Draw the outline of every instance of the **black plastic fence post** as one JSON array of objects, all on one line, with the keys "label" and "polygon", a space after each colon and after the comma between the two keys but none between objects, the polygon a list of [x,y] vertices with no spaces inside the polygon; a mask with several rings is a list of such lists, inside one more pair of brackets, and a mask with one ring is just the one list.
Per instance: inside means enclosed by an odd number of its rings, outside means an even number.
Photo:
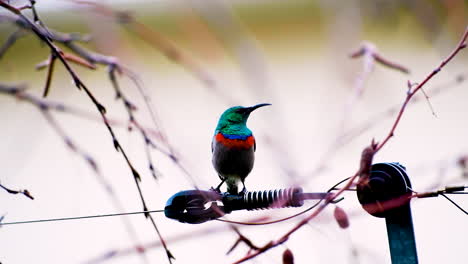
[{"label": "black plastic fence post", "polygon": [[418,263],[416,248],[410,205],[409,203],[395,210],[390,214],[385,217],[391,256],[392,262],[394,264],[414,264]]},{"label": "black plastic fence post", "polygon": [[[358,186],[357,191],[358,198],[364,209],[374,216],[386,219],[386,223],[392,264],[417,264],[418,262],[410,205],[409,200],[405,200],[405,196],[411,195],[411,184],[406,173],[405,167],[398,163],[379,163],[372,166],[370,175],[367,184],[362,184]],[[384,202],[395,201],[403,199],[403,204],[395,208],[382,211],[378,211],[374,210],[375,206],[371,209],[370,205],[382,204]]]}]

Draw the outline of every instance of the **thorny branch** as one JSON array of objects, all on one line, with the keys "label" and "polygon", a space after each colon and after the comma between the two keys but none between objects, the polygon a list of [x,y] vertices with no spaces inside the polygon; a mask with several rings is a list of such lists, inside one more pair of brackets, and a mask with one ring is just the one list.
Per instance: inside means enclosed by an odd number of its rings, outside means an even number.
[{"label": "thorny branch", "polygon": [[416,93],[435,75],[463,49],[467,46],[466,41],[468,37],[468,27],[467,27],[459,43],[449,56],[421,82],[414,88],[410,88],[407,94],[407,96],[388,134],[381,143],[376,143],[373,139],[371,145],[364,149],[361,159],[361,163],[358,170],[348,181],[345,186],[335,193],[306,218],[302,220],[295,226],[278,239],[270,241],[253,253],[248,254],[234,263],[236,264],[244,262],[257,256],[269,250],[286,242],[290,237],[294,233],[322,212],[326,208],[328,204],[346,190],[355,184],[355,180],[361,175],[360,183],[365,183],[365,180],[369,172],[373,157],[379,150],[383,148],[393,135],[409,102]]},{"label": "thorny branch", "polygon": [[[39,23],[33,23],[21,12],[22,8],[16,8],[4,1],[0,1],[0,6],[15,14],[18,17],[10,19],[22,27],[31,31],[44,43],[50,48],[49,70],[48,71],[44,93],[44,97],[47,95],[52,77],[53,69],[55,60],[59,59],[62,64],[70,75],[75,85],[78,89],[83,90],[95,106],[102,117],[102,120],[111,136],[115,150],[121,153],[131,171],[137,187],[141,201],[143,205],[143,210],[148,210],[139,183],[141,178],[138,172],[133,165],[117,138],[106,116],[106,109],[97,99],[83,82],[72,68],[68,62],[70,60],[76,63],[85,64],[74,56],[67,56],[51,41],[55,40],[62,43],[69,48],[92,64],[99,63],[107,65],[114,68],[116,64],[116,59],[112,57],[108,57],[103,55],[91,53],[74,44],[71,37],[63,39],[61,34],[54,36],[40,21],[34,8],[34,1],[31,1],[31,7],[33,10],[34,20]],[[148,214],[144,215],[150,219],[152,224],[156,231],[159,238],[163,245],[170,263],[172,263],[173,256],[170,252],[152,216]],[[59,134],[63,133],[55,124],[49,116],[47,111],[44,111],[40,108],[42,112],[51,124],[55,127]],[[68,146],[72,148],[73,144]],[[123,68],[121,65],[119,69]],[[3,19],[9,19],[4,17]]]},{"label": "thorny branch", "polygon": [[138,109],[128,98],[122,91],[117,80],[116,75],[116,70],[118,73],[119,69],[117,65],[113,65],[109,67],[109,78],[116,93],[116,100],[122,100],[124,106],[128,114],[129,118],[129,129],[133,127],[137,128],[144,140],[145,146],[145,150],[147,157],[150,172],[155,179],[157,178],[156,169],[152,161],[150,147],[157,149],[157,145],[148,136],[145,130],[142,126],[136,119],[134,113]]}]

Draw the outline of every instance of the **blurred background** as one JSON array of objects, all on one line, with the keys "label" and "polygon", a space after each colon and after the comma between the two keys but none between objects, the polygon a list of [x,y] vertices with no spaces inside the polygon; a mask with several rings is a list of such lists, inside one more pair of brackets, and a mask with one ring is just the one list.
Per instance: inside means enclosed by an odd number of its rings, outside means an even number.
[{"label": "blurred background", "polygon": [[[138,78],[139,88],[125,74],[118,77],[121,90],[137,108],[136,118],[163,151],[150,150],[158,178],[154,179],[149,169],[144,140],[136,128],[128,130],[128,114],[121,100],[117,100],[105,66],[99,64],[96,70],[72,65],[82,80],[103,105],[119,140],[142,178],[141,185],[150,210],[163,209],[168,198],[179,190],[214,187],[220,182],[211,164],[211,139],[220,114],[232,105],[272,104],[253,113],[248,124],[257,139],[256,164],[246,181],[247,190],[267,190],[299,185],[306,191],[324,192],[337,182],[354,174],[359,167],[360,153],[372,140],[383,141],[395,119],[395,112],[385,112],[405,101],[407,82],[420,83],[456,46],[468,23],[468,5],[463,0],[429,1],[269,1],[66,1],[37,1],[36,8],[43,23],[53,30],[90,36],[90,41],[77,44],[94,52],[114,57]],[[0,136],[1,184],[13,189],[28,189],[35,199],[0,191],[0,215],[5,215],[3,222],[134,211],[142,210],[142,206],[131,172],[121,154],[115,151],[112,140],[97,111],[83,91],[77,89],[61,63],[57,63],[47,100],[80,109],[80,114],[52,112],[58,124],[77,146],[94,159],[120,202],[119,208],[84,159],[65,146],[62,139],[33,105],[0,93]],[[424,87],[430,102],[422,98],[407,108],[393,138],[375,157],[374,162],[399,162],[405,165],[415,191],[430,191],[449,185],[468,185],[459,161],[468,154],[467,95],[468,53],[462,52]],[[152,263],[168,263],[151,223],[142,215],[6,226],[0,227],[0,263],[145,263],[145,257]],[[255,258],[249,263],[282,263],[281,255],[287,247],[293,252],[296,263],[391,263],[384,220],[372,217],[361,209],[354,192],[346,192],[340,206],[349,214],[349,229],[340,229],[333,217],[333,205],[292,236],[286,243]],[[467,216],[441,197],[412,201],[413,220],[420,263],[461,263],[466,261]],[[160,214],[152,214],[177,263],[232,263],[245,255],[249,249],[244,243],[226,255],[238,237],[226,223],[213,221],[198,225],[181,224]],[[32,34],[24,34],[0,59],[0,83],[27,84],[27,92],[39,96],[43,93],[47,70],[37,71],[35,65],[48,59],[49,49]],[[257,247],[278,238],[308,214],[278,224],[261,226],[237,226]],[[363,43],[372,43],[384,57],[409,69],[409,75],[376,63],[373,68],[364,58],[351,59],[350,54],[359,49]],[[303,209],[278,209],[252,212],[234,212],[225,218],[237,221],[275,220],[296,213]],[[17,26],[0,19],[0,43],[4,43]],[[466,195],[451,195],[452,199],[464,208],[468,207]],[[133,251],[138,244],[147,249],[143,255]],[[9,1],[12,5],[20,6],[27,1]],[[177,158],[177,164],[166,153],[172,151]],[[0,10],[0,16],[10,16],[5,10]],[[363,88],[360,97],[356,92],[359,87]],[[30,9],[25,12],[32,19]]]}]

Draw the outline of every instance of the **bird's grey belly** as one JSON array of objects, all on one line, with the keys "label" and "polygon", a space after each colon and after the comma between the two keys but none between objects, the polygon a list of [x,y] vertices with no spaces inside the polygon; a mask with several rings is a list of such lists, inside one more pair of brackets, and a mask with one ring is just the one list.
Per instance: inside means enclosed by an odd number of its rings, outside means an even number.
[{"label": "bird's grey belly", "polygon": [[212,162],[221,179],[231,176],[236,176],[243,180],[249,174],[253,167],[254,161],[254,148],[246,149],[229,149],[221,144],[216,144],[213,150],[213,157]]}]

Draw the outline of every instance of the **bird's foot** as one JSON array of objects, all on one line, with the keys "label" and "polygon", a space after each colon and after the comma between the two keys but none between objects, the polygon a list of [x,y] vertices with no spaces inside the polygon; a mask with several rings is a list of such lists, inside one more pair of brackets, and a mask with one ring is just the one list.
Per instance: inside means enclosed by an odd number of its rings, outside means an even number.
[{"label": "bird's foot", "polygon": [[218,193],[221,193],[220,188],[225,181],[225,179],[223,179],[219,185],[215,188],[212,187],[209,189]]},{"label": "bird's foot", "polygon": [[213,191],[218,193],[222,193],[221,192],[219,187],[216,188],[212,187],[208,190]]},{"label": "bird's foot", "polygon": [[247,188],[246,190],[245,185],[242,190],[239,194],[239,195],[244,196],[247,192]]}]

